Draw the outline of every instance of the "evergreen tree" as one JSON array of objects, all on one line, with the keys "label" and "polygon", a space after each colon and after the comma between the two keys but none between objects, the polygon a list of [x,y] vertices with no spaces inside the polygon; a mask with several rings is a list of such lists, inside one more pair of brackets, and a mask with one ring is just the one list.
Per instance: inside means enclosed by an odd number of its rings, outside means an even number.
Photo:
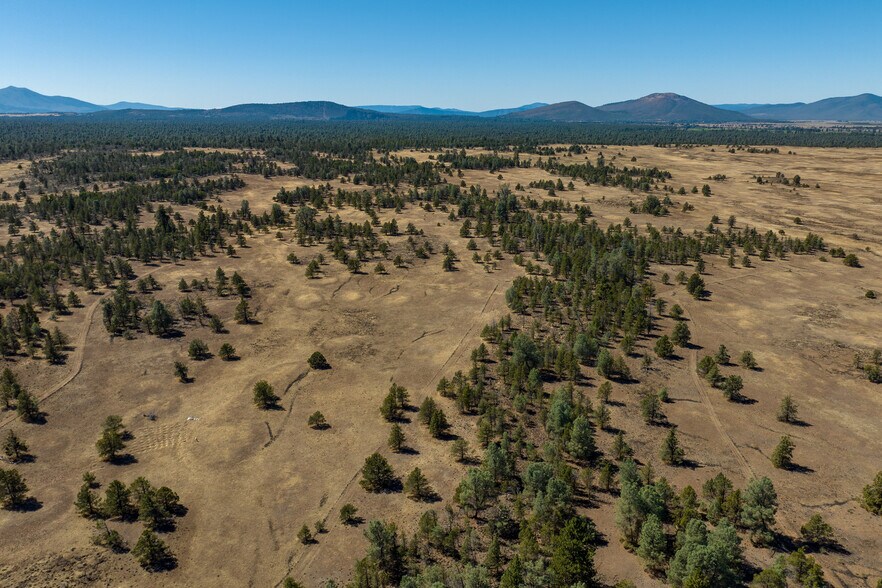
[{"label": "evergreen tree", "polygon": [[750,532],[751,539],[755,544],[762,545],[770,543],[774,538],[774,533],[773,529],[778,505],[776,492],[770,478],[765,477],[757,479],[750,481],[744,493],[744,501],[741,513],[741,525]]},{"label": "evergreen tree", "polygon": [[378,453],[374,453],[366,459],[362,471],[362,479],[360,483],[364,489],[370,492],[381,492],[389,490],[394,486],[397,480],[393,470],[387,459]]},{"label": "evergreen tree", "polygon": [[882,515],[882,471],[879,471],[872,482],[864,487],[862,492],[861,503],[864,508],[870,512],[877,515]]},{"label": "evergreen tree", "polygon": [[661,522],[656,515],[650,514],[641,529],[638,544],[637,554],[643,559],[645,565],[653,572],[659,572],[664,569],[667,557],[667,540],[665,536]]},{"label": "evergreen tree", "polygon": [[102,515],[103,511],[100,499],[97,494],[92,488],[90,482],[84,482],[78,493],[74,504],[79,514],[86,518],[96,518]]},{"label": "evergreen tree", "polygon": [[574,516],[567,521],[560,533],[556,535],[552,543],[551,560],[549,566],[553,587],[566,588],[577,585],[592,587],[598,585],[594,564],[595,544],[598,538],[597,532],[593,524],[586,518],[579,516]]},{"label": "evergreen tree", "polygon": [[18,471],[12,468],[8,469],[0,468],[0,504],[7,509],[16,509],[21,507],[25,504],[27,497],[28,487],[24,479]]},{"label": "evergreen tree", "polygon": [[12,463],[18,463],[28,457],[28,446],[11,428],[7,433],[3,443],[3,452]]},{"label": "evergreen tree", "polygon": [[140,536],[135,546],[132,550],[132,554],[136,557],[140,565],[149,571],[157,571],[173,567],[175,562],[174,557],[164,542],[151,530],[145,529]]},{"label": "evergreen tree", "polygon": [[790,423],[795,423],[798,419],[798,407],[797,405],[790,395],[785,395],[782,399],[777,414],[777,420],[781,422]]},{"label": "evergreen tree", "polygon": [[402,449],[406,438],[401,427],[397,423],[393,423],[388,440],[388,446],[394,451],[399,453]]},{"label": "evergreen tree", "polygon": [[783,435],[778,444],[773,451],[771,458],[772,463],[776,468],[783,469],[790,469],[793,465],[792,460],[792,456],[794,445],[789,435]]},{"label": "evergreen tree", "polygon": [[667,335],[663,335],[657,339],[654,348],[654,350],[657,356],[663,359],[669,359],[674,353],[674,346],[670,339]]},{"label": "evergreen tree", "polygon": [[677,427],[675,426],[669,429],[661,448],[660,453],[660,457],[665,464],[676,466],[682,464],[684,456],[684,452],[680,445],[676,435]]},{"label": "evergreen tree", "polygon": [[586,460],[591,458],[596,451],[596,447],[593,430],[588,419],[583,416],[578,416],[573,422],[567,449],[572,457],[579,460]]},{"label": "evergreen tree", "polygon": [[265,380],[261,380],[254,385],[253,392],[253,401],[256,406],[261,409],[266,410],[275,406],[279,399],[274,393],[273,387]]},{"label": "evergreen tree", "polygon": [[691,332],[686,322],[678,321],[675,326],[670,339],[679,347],[686,347],[689,345],[691,338]]},{"label": "evergreen tree", "polygon": [[135,510],[131,501],[131,491],[121,482],[117,480],[112,480],[108,485],[105,491],[105,498],[103,502],[104,508],[104,514],[109,518],[120,518],[124,520],[131,518]]},{"label": "evergreen tree", "polygon": [[411,498],[415,500],[420,501],[430,497],[433,493],[429,484],[428,480],[417,466],[409,474],[405,480],[404,485],[405,493]]}]

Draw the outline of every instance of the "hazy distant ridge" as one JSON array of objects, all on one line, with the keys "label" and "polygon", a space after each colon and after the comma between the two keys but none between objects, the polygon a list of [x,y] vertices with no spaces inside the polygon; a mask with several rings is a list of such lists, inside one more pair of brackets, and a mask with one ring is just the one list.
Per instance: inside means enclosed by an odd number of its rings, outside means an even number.
[{"label": "hazy distant ridge", "polygon": [[654,93],[640,98],[593,107],[578,101],[568,101],[551,104],[537,102],[516,107],[477,111],[415,105],[372,105],[353,107],[327,101],[307,101],[272,104],[241,104],[218,109],[179,109],[137,102],[119,102],[109,105],[99,105],[69,97],[43,95],[26,88],[9,86],[0,90],[0,114],[76,114],[117,113],[121,116],[158,117],[168,116],[239,117],[302,120],[370,120],[405,117],[465,117],[567,122],[717,123],[761,121],[853,121],[882,122],[882,97],[867,93],[856,96],[830,98],[810,103],[772,104],[751,104],[741,103],[710,105],[675,93]]}]

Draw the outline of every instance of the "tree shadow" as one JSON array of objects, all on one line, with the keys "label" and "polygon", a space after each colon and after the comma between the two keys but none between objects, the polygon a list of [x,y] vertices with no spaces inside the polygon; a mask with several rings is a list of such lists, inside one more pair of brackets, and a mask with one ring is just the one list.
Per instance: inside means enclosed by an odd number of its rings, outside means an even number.
[{"label": "tree shadow", "polygon": [[5,509],[12,511],[21,512],[33,512],[41,509],[43,505],[40,501],[33,497],[28,497],[20,502],[9,506]]},{"label": "tree shadow", "polygon": [[138,462],[136,457],[129,453],[126,453],[115,456],[107,461],[108,463],[119,466],[126,465],[130,465]]},{"label": "tree shadow", "polygon": [[816,471],[810,467],[797,464],[791,464],[785,469],[788,471],[805,474],[813,473]]},{"label": "tree shadow", "polygon": [[412,447],[408,446],[403,446],[397,451],[399,454],[410,455],[419,455],[420,453],[419,451]]}]

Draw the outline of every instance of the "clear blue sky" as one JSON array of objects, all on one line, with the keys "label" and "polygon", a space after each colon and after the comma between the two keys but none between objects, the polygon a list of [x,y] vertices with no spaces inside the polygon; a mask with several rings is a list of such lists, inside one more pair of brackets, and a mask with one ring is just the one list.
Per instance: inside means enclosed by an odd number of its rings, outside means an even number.
[{"label": "clear blue sky", "polygon": [[592,105],[637,97],[656,91],[675,91],[709,103],[810,101],[825,97],[882,92],[882,3],[877,0],[729,2],[687,1],[534,0],[529,2],[383,0],[372,2],[321,0],[303,1],[161,0],[3,0],[0,40],[0,86],[25,86],[42,93],[67,95],[98,103],[126,100],[192,107],[216,107],[239,103],[326,99],[348,104],[417,104],[477,109],[512,106],[535,101],[580,100]]}]

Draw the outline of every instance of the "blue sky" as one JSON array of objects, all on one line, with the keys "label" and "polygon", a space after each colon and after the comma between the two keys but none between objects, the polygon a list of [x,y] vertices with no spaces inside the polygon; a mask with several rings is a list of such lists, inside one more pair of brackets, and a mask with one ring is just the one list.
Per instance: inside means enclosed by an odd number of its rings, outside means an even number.
[{"label": "blue sky", "polygon": [[707,102],[787,102],[870,92],[882,94],[882,1],[642,2],[535,0],[531,2],[431,1],[253,1],[3,0],[0,4],[3,25],[0,37],[0,86],[25,86],[42,93],[67,95],[98,103],[132,100],[187,107],[216,107],[239,103],[326,99],[348,104],[417,104],[477,109],[512,106],[537,101],[579,100],[594,105],[669,90]]}]

